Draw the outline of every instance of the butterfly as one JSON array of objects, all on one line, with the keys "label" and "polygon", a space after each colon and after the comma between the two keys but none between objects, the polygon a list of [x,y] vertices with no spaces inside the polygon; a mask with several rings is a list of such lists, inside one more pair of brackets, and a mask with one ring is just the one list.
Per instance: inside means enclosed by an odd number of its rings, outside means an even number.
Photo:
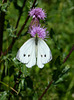
[{"label": "butterfly", "polygon": [[16,58],[21,62],[26,64],[26,67],[30,68],[35,65],[36,65],[36,63],[39,68],[43,68],[44,67],[44,63],[45,64],[52,60],[52,55],[50,49],[44,40],[40,38],[35,37],[33,38],[32,38],[26,41],[21,47],[17,53]]}]

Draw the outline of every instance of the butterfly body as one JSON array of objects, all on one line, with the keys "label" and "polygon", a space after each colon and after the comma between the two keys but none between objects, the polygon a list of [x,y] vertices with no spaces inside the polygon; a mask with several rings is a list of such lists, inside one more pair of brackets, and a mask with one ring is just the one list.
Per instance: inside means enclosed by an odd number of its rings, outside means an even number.
[{"label": "butterfly body", "polygon": [[16,57],[20,62],[25,63],[28,68],[30,68],[36,64],[37,64],[39,68],[43,68],[45,63],[49,62],[52,58],[52,55],[50,49],[46,43],[45,42],[45,41],[40,38],[35,37],[33,38],[32,38],[26,41],[21,47],[18,52]]}]

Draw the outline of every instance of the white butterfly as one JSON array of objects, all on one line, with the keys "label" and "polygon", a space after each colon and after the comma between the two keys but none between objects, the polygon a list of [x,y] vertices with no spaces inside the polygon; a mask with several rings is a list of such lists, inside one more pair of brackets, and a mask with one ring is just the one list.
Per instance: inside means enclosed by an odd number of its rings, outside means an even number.
[{"label": "white butterfly", "polygon": [[28,41],[24,43],[19,50],[16,57],[20,62],[25,63],[28,68],[30,68],[36,64],[36,62],[39,68],[43,68],[44,67],[44,63],[45,64],[52,60],[52,55],[50,49],[46,43],[45,42],[45,41],[40,38],[32,38],[28,40],[26,40]]}]

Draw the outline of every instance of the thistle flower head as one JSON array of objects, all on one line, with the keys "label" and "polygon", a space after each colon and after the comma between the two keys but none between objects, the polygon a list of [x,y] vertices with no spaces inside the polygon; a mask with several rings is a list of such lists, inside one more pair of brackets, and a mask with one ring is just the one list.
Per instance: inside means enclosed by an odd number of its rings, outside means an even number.
[{"label": "thistle flower head", "polygon": [[43,39],[45,38],[48,32],[47,33],[46,28],[40,28],[40,26],[37,27],[37,26],[33,27],[32,28],[30,31],[31,36],[34,37],[35,37],[36,33],[38,36],[39,37]]},{"label": "thistle flower head", "polygon": [[33,18],[37,17],[37,18],[41,19],[45,20],[44,19],[46,16],[44,10],[41,9],[43,8],[33,8],[33,9],[29,11],[29,15],[32,16],[33,16]]},{"label": "thistle flower head", "polygon": [[30,24],[29,29],[29,30],[36,26],[39,26],[39,20],[37,18],[33,18]]}]

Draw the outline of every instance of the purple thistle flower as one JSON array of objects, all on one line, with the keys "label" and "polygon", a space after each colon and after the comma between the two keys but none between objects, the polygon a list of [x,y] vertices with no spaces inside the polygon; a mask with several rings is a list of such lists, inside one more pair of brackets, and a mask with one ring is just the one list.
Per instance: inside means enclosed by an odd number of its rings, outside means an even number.
[{"label": "purple thistle flower", "polygon": [[32,28],[30,31],[31,36],[34,37],[35,37],[36,33],[38,36],[39,37],[43,39],[45,38],[48,32],[47,30],[46,32],[46,28],[42,29],[44,28],[40,28],[40,26],[36,27],[37,26],[33,27]]},{"label": "purple thistle flower", "polygon": [[33,28],[31,27],[39,26],[39,20],[37,18],[33,18],[30,24],[29,29],[30,30]]},{"label": "purple thistle flower", "polygon": [[37,18],[41,19],[45,20],[44,19],[46,16],[44,10],[41,9],[43,8],[33,8],[33,9],[29,11],[29,15],[32,16],[33,16],[33,18],[37,17]]}]

